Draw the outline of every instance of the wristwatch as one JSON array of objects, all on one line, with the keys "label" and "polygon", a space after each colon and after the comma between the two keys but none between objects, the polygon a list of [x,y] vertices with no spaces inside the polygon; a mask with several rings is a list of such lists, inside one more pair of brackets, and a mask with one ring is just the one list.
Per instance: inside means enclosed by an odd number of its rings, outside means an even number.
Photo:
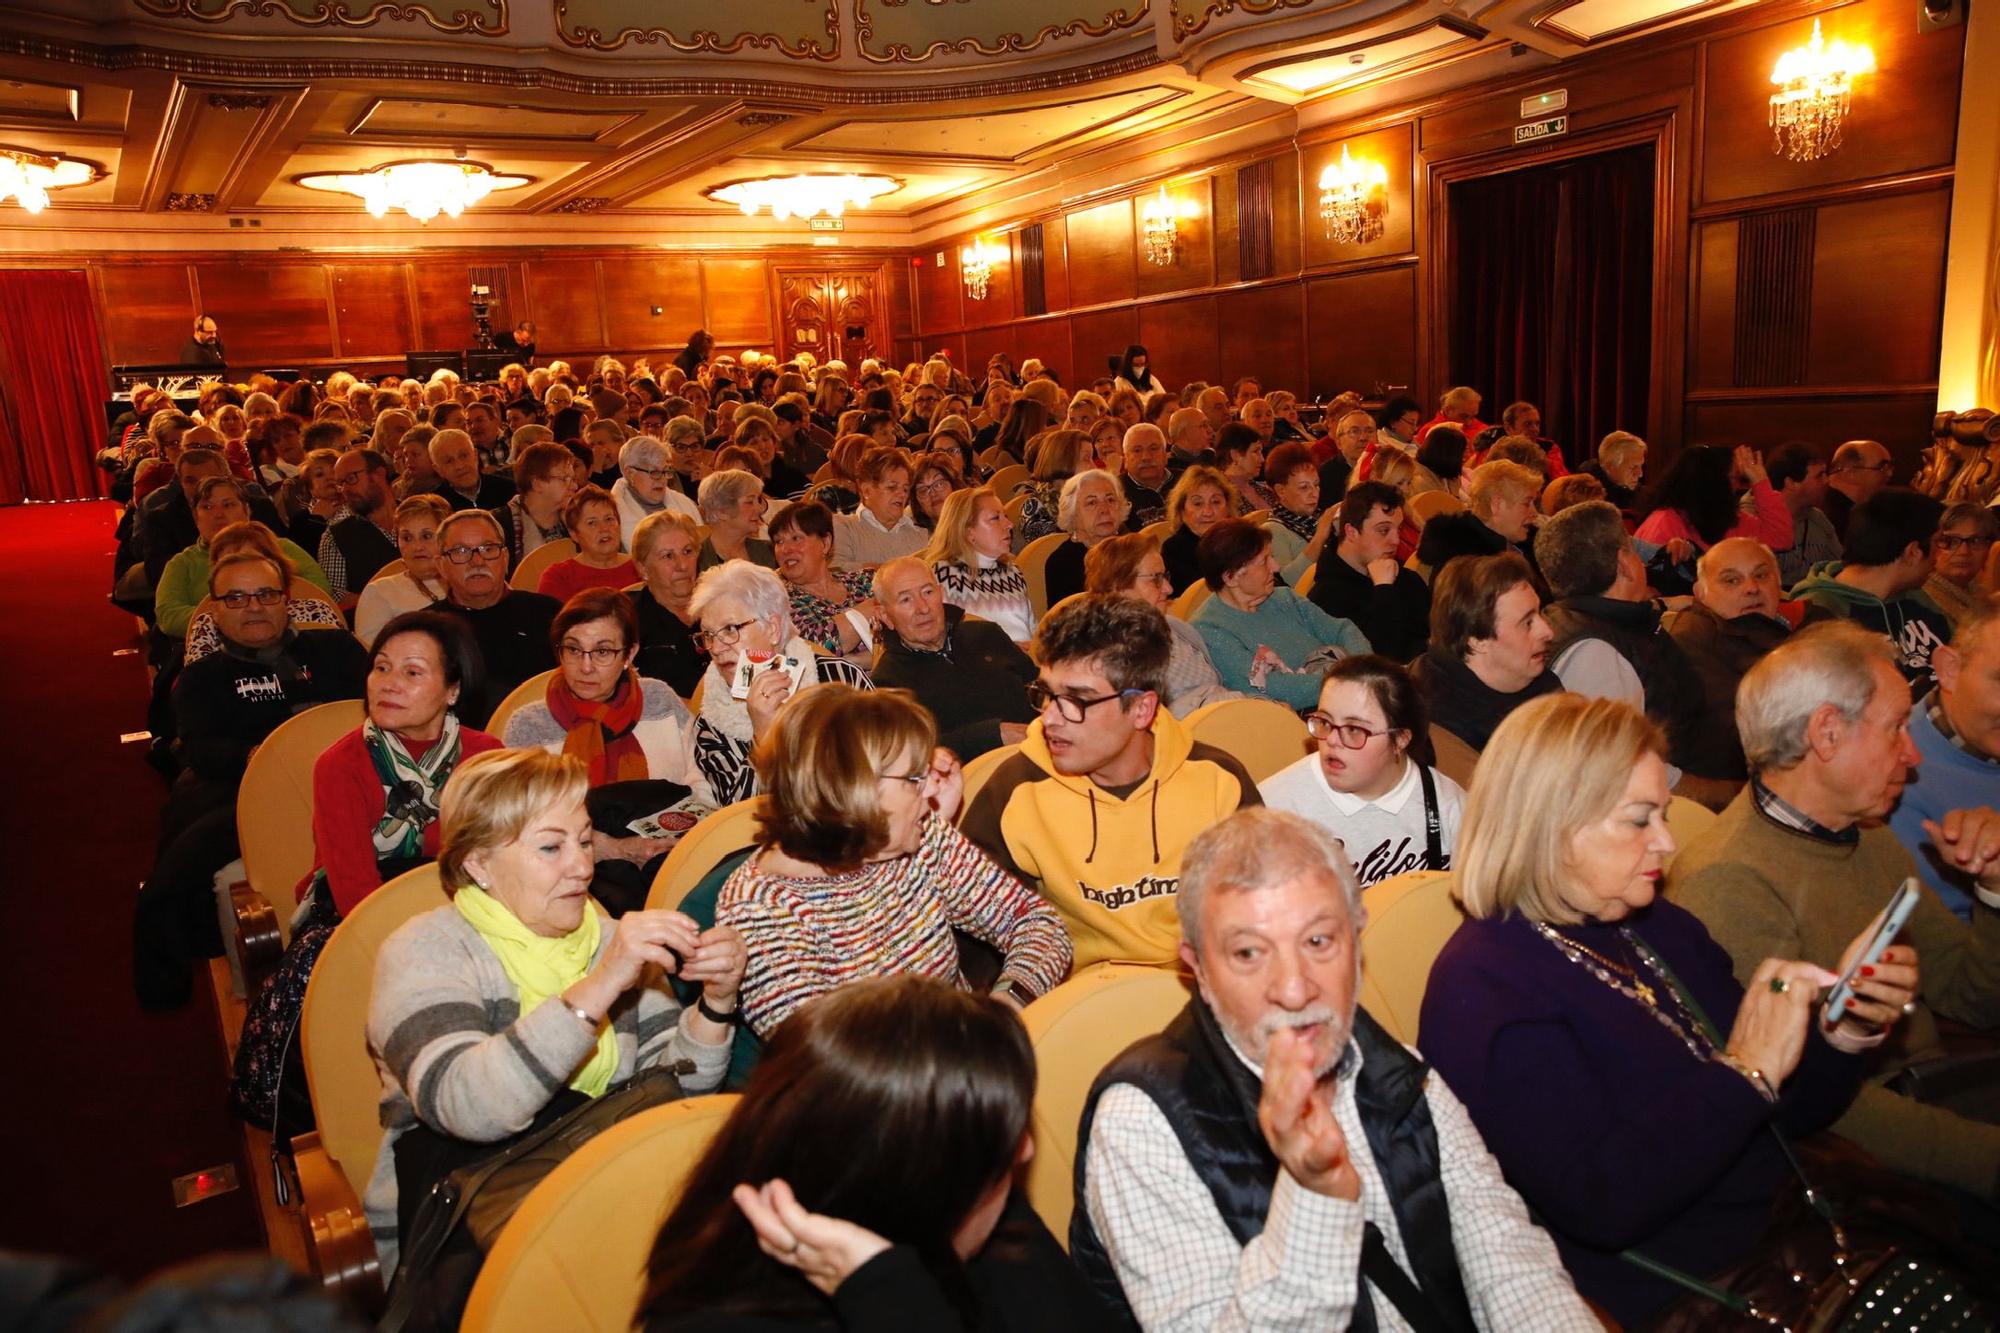
[{"label": "wristwatch", "polygon": [[1008,979],[996,986],[990,993],[992,998],[1011,1002],[1018,1008],[1024,1008],[1034,998],[1013,979]]},{"label": "wristwatch", "polygon": [[740,1002],[738,1007],[727,1012],[719,1011],[711,1007],[705,993],[698,995],[696,1007],[700,1014],[718,1025],[733,1026],[741,1019]]}]

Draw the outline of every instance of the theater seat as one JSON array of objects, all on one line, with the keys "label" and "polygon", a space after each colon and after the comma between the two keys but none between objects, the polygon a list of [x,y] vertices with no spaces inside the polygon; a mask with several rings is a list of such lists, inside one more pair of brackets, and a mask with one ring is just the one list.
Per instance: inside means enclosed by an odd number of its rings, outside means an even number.
[{"label": "theater seat", "polygon": [[1432,767],[1469,791],[1472,785],[1479,755],[1467,742],[1434,721],[1428,728],[1434,754]]},{"label": "theater seat", "polygon": [[1173,524],[1162,520],[1162,521],[1147,525],[1140,530],[1142,534],[1163,542],[1172,535],[1175,529]]},{"label": "theater seat", "polygon": [[961,814],[972,805],[973,799],[998,767],[1019,752],[1019,745],[1004,745],[988,751],[965,763],[962,770],[963,782],[963,802]]},{"label": "theater seat", "polygon": [[1241,698],[1208,704],[1191,712],[1183,721],[1196,740],[1213,746],[1240,760],[1254,782],[1261,782],[1307,753],[1309,740],[1303,720],[1287,706],[1268,699]]},{"label": "theater seat", "polygon": [[1693,838],[1707,830],[1720,817],[1716,812],[1688,797],[1676,795],[1671,797],[1666,814],[1666,821],[1678,847],[1684,847]]},{"label": "theater seat", "polygon": [[1190,619],[1193,615],[1213,594],[1205,580],[1197,580],[1172,600],[1168,608],[1168,614],[1184,620]]},{"label": "theater seat", "polygon": [[1421,493],[1410,498],[1408,505],[1410,517],[1421,526],[1440,514],[1462,512],[1467,507],[1453,493],[1443,490],[1435,490]]},{"label": "theater seat", "polygon": [[1089,967],[1027,1006],[1022,1018],[1035,1049],[1038,1075],[1032,1118],[1035,1152],[1027,1168],[1026,1187],[1030,1204],[1066,1249],[1074,1201],[1074,1173],[1080,1117],[1093,1082],[1106,1065],[1137,1040],[1162,1030],[1180,1013],[1193,993],[1192,981],[1178,970],[1111,963]]},{"label": "theater seat", "polygon": [[1272,509],[1264,508],[1249,512],[1242,516],[1243,520],[1259,527],[1263,526],[1272,518]]},{"label": "theater seat", "polygon": [[362,725],[365,709],[360,700],[340,700],[306,709],[283,722],[257,747],[246,766],[236,806],[237,832],[245,870],[244,882],[230,886],[230,904],[224,920],[236,923],[227,942],[249,985],[258,973],[274,964],[290,936],[290,920],[297,904],[297,885],[315,868],[316,856],[312,827],[314,765],[328,746]]},{"label": "theater seat", "polygon": [[998,469],[986,483],[1004,503],[1014,499],[1018,490],[1030,482],[1031,476],[1029,468],[1021,464],[1009,464]]},{"label": "theater seat", "polygon": [[1407,871],[1366,888],[1361,899],[1368,918],[1358,938],[1364,967],[1359,996],[1361,1004],[1395,1039],[1414,1046],[1425,988],[1434,959],[1465,918],[1451,892],[1452,878],[1448,871]]},{"label": "theater seat", "polygon": [[386,562],[370,579],[370,583],[400,574],[405,570],[405,561],[399,558]]},{"label": "theater seat", "polygon": [[294,1140],[294,1153],[302,1196],[301,1227],[311,1268],[328,1288],[366,1310],[379,1303],[382,1283],[379,1262],[360,1204],[384,1138],[378,1110],[383,1087],[364,1035],[376,957],[387,938],[413,917],[447,903],[435,865],[424,865],[397,877],[364,898],[337,927],[320,956],[305,993],[298,1038],[318,1128]]},{"label": "theater seat", "polygon": [[578,548],[575,542],[566,537],[543,544],[527,554],[515,569],[510,578],[510,586],[516,590],[536,592],[543,573],[551,566],[577,554]]},{"label": "theater seat", "polygon": [[688,1098],[648,1110],[598,1135],[555,1168],[524,1200],[486,1258],[460,1324],[467,1333],[544,1333],[551,1330],[621,1333],[630,1328],[644,1287],[647,1260],[662,1220],[676,1203],[691,1171],[739,1101],[733,1093]]},{"label": "theater seat", "polygon": [[1066,532],[1055,532],[1030,541],[1016,559],[1024,577],[1032,611],[1038,621],[1046,611],[1048,604],[1046,564],[1056,549],[1071,538]]},{"label": "theater seat", "polygon": [[494,709],[484,729],[489,734],[497,738],[503,736],[507,722],[515,712],[528,703],[544,701],[549,683],[557,672],[552,669],[532,676],[509,692]]},{"label": "theater seat", "polygon": [[1316,564],[1306,569],[1294,586],[1295,593],[1302,598],[1309,597],[1316,580]]},{"label": "theater seat", "polygon": [[754,845],[754,814],[761,798],[754,797],[728,805],[706,816],[680,838],[664,860],[649,891],[645,905],[647,910],[673,910],[714,866],[733,853]]}]

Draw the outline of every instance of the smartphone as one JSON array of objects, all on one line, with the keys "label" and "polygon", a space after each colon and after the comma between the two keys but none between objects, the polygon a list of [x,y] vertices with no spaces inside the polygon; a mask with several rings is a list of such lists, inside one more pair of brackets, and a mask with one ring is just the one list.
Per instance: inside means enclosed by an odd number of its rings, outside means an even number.
[{"label": "smartphone", "polygon": [[1904,880],[1886,907],[1880,923],[1865,947],[1857,954],[1852,965],[1842,974],[1825,999],[1822,1012],[1823,1025],[1831,1027],[1842,1018],[1848,1000],[1854,996],[1853,983],[1860,968],[1875,964],[1905,926],[1920,896],[1919,881],[1913,876]]}]

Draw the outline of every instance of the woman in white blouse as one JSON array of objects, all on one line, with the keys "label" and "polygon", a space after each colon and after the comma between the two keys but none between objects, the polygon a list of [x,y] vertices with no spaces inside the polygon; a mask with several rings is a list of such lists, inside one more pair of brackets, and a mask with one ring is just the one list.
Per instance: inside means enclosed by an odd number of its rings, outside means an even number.
[{"label": "woman in white blouse", "polygon": [[354,615],[354,632],[364,645],[371,644],[379,630],[397,615],[426,608],[443,599],[446,589],[437,567],[439,556],[437,529],[451,511],[443,496],[428,493],[410,496],[398,505],[395,513],[397,546],[404,565],[399,573],[375,578],[363,588]]}]

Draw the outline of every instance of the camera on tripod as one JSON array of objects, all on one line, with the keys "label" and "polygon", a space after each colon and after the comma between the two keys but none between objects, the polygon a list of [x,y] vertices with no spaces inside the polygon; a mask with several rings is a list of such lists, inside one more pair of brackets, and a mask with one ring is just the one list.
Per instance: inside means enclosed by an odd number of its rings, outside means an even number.
[{"label": "camera on tripod", "polygon": [[470,290],[471,309],[476,329],[476,345],[482,349],[491,349],[494,345],[491,325],[492,289],[488,284],[473,283]]}]

